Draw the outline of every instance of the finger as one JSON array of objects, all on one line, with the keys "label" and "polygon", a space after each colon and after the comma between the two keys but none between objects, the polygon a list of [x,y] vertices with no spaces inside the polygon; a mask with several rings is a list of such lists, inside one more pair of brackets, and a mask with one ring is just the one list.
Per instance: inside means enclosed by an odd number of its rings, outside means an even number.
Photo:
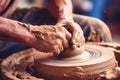
[{"label": "finger", "polygon": [[83,32],[81,28],[77,23],[72,23],[74,24],[71,24],[73,28],[73,36],[72,40],[73,44],[77,42],[79,40],[80,40],[81,37],[83,37]]},{"label": "finger", "polygon": [[72,34],[65,29],[65,31],[64,32],[67,40],[71,40],[72,36]]},{"label": "finger", "polygon": [[77,44],[79,42],[85,42],[85,40],[83,34],[84,33],[78,32],[77,32],[76,36],[77,35],[76,40]]},{"label": "finger", "polygon": [[[73,40],[75,39],[76,30],[77,31],[73,25],[75,24],[68,22],[70,23],[66,23],[66,26],[63,26],[67,29],[66,34],[67,32],[67,36],[66,36],[68,40],[71,36],[69,32],[68,34],[68,30],[70,33],[71,31],[72,37],[71,42],[72,43],[74,43],[74,41],[72,41]],[[73,39],[73,38],[74,38],[74,39]]]},{"label": "finger", "polygon": [[54,55],[56,56],[60,54],[64,49],[62,43],[62,41],[58,39],[59,40],[56,40],[57,43],[54,47]]},{"label": "finger", "polygon": [[78,31],[73,35],[76,35],[72,38],[73,44],[74,45],[76,45],[76,47],[80,47],[85,41],[84,37],[82,32]]},{"label": "finger", "polygon": [[68,48],[69,46],[69,41],[66,37],[66,36],[61,33],[59,33],[59,39],[60,39],[62,44],[64,48]]},{"label": "finger", "polygon": [[71,44],[72,42],[73,46],[77,41],[76,42],[77,36],[77,31],[73,31],[72,36]]},{"label": "finger", "polygon": [[78,32],[76,26],[73,26],[73,24],[71,24],[71,27],[73,27],[71,31],[72,31],[72,36],[71,43],[74,45],[76,42],[78,36]]},{"label": "finger", "polygon": [[54,51],[53,49],[54,56],[57,56],[60,52],[60,51],[58,47],[59,46],[54,46]]},{"label": "finger", "polygon": [[64,47],[65,48],[69,47],[69,42],[71,39],[71,33],[69,33],[63,26],[58,33],[58,38],[62,40],[62,43]]},{"label": "finger", "polygon": [[[83,45],[83,41],[84,43],[85,41],[81,27],[76,23],[74,22],[69,23],[71,22],[66,23],[66,24],[65,28],[69,31],[66,32],[70,31],[72,35],[72,37],[69,35],[67,35],[67,39],[71,37],[71,43],[73,46],[73,47],[77,48],[75,47],[80,46],[82,45],[78,42],[81,42]],[[68,32],[68,34],[69,34],[69,33]]]},{"label": "finger", "polygon": [[58,54],[64,50],[62,43],[62,41],[58,39],[57,41],[58,45],[59,53]]},{"label": "finger", "polygon": [[85,42],[85,40],[83,34],[80,34],[79,32],[75,34],[76,36],[77,37],[73,37],[72,40],[72,47],[73,49],[81,47]]},{"label": "finger", "polygon": [[80,38],[77,42],[76,40],[76,43],[72,45],[72,49],[80,48],[83,44],[84,46],[85,40]]},{"label": "finger", "polygon": [[65,36],[61,38],[62,40],[62,44],[64,48],[68,48],[69,46],[69,40],[67,40]]}]

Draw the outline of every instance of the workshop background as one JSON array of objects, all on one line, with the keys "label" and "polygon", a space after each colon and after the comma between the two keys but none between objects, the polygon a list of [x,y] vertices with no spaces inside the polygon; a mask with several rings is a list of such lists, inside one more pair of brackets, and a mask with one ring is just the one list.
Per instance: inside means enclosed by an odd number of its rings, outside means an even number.
[{"label": "workshop background", "polygon": [[[72,0],[73,5],[73,9],[74,13],[83,15],[95,17],[105,22],[109,27],[112,34],[113,42],[115,42],[119,43],[120,41],[120,34],[119,36],[120,30],[120,0]],[[19,5],[18,7],[22,8],[26,8],[24,7],[29,8],[34,6],[37,7],[42,7],[40,8],[46,7],[46,0],[22,0],[22,1]]]}]

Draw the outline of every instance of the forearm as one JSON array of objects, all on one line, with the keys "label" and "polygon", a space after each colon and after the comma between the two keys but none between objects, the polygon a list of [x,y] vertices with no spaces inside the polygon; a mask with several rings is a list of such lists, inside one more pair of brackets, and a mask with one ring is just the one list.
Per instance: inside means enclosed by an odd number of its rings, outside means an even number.
[{"label": "forearm", "polygon": [[62,20],[65,20],[71,22],[73,21],[72,9],[72,5],[71,0],[47,0],[48,2],[48,7],[47,7],[51,14],[56,18],[58,22]]},{"label": "forearm", "polygon": [[32,35],[24,26],[20,25],[18,21],[11,20],[4,18],[0,17],[0,38],[1,40],[12,41],[24,43],[27,43],[30,39],[30,38],[34,37]]}]

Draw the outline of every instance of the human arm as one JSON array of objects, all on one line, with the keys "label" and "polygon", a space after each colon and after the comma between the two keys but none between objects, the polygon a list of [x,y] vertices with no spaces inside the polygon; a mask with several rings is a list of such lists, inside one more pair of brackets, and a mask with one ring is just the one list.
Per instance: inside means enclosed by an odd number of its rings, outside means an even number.
[{"label": "human arm", "polygon": [[47,0],[48,2],[48,7],[47,7],[50,13],[55,17],[57,21],[57,25],[59,26],[63,26],[69,31],[72,33],[71,45],[73,46],[70,46],[74,48],[75,47],[79,47],[84,44],[85,40],[84,39],[83,33],[81,28],[76,22],[75,23],[73,19],[72,6],[71,0]]},{"label": "human arm", "polygon": [[25,43],[29,42],[30,38],[31,38],[35,37],[23,26],[18,24],[20,23],[17,21],[12,20],[1,17],[0,18],[0,39],[2,40],[13,41],[18,42]]},{"label": "human arm", "polygon": [[72,5],[71,0],[47,0],[48,2],[48,6],[47,7],[50,13],[56,18],[58,22],[64,20],[71,22],[73,22],[72,8]]},{"label": "human arm", "polygon": [[61,52],[62,50],[63,52],[63,49],[68,47],[68,45],[71,35],[64,27],[56,27],[52,25],[48,26],[48,25],[35,26],[27,24],[12,20],[0,17],[0,39],[3,40],[11,41],[20,42],[28,45],[37,49],[38,50],[46,52],[49,52],[57,54]]}]

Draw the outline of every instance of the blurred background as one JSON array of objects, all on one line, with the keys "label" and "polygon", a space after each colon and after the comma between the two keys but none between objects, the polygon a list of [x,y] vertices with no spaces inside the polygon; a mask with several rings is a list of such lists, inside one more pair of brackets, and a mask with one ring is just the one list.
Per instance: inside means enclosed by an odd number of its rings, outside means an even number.
[{"label": "blurred background", "polygon": [[[107,24],[110,29],[111,33],[112,33],[113,41],[114,42],[116,42],[120,43],[120,34],[119,36],[120,32],[120,0],[72,0],[73,5],[73,9],[74,13],[83,15],[95,17],[101,20]],[[20,8],[25,8],[23,7],[29,8],[34,6],[36,7],[45,8],[47,3],[46,4],[46,0],[22,0],[22,1],[19,5]]]}]

